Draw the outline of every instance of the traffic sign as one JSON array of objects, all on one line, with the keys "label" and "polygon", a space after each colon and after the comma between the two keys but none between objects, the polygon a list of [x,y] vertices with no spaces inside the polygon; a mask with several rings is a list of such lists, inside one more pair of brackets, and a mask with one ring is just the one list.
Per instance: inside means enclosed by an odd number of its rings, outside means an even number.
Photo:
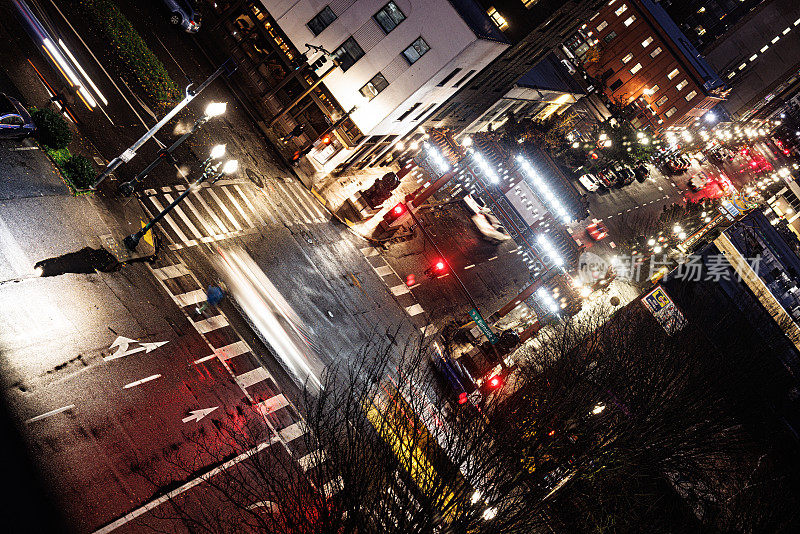
[{"label": "traffic sign", "polygon": [[496,344],[500,340],[492,331],[489,327],[480,313],[475,307],[468,312],[470,316],[479,328],[484,334],[492,344]]}]

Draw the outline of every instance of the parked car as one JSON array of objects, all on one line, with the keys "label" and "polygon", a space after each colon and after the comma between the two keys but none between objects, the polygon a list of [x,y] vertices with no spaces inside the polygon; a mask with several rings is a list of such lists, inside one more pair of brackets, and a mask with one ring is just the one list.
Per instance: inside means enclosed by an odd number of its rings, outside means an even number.
[{"label": "parked car", "polygon": [[626,166],[617,166],[615,169],[616,174],[620,177],[619,185],[627,185],[633,182],[635,175],[634,171],[630,167]]},{"label": "parked car", "polygon": [[598,221],[587,226],[587,232],[591,238],[595,241],[599,241],[603,239],[608,236],[608,232],[606,228],[603,223]]},{"label": "parked car", "polygon": [[598,172],[597,176],[601,184],[608,188],[614,185],[619,179],[619,177],[612,168],[608,167]]},{"label": "parked car", "polygon": [[200,30],[202,16],[197,10],[192,0],[161,0],[165,9],[169,14],[169,23],[175,26],[179,26],[185,31],[191,33],[195,33]]},{"label": "parked car", "polygon": [[21,139],[30,135],[36,131],[36,127],[30,115],[21,103],[15,99],[3,93],[0,93],[0,138],[10,139],[11,138]]},{"label": "parked car", "polygon": [[644,183],[649,176],[649,170],[645,164],[641,163],[633,168],[636,180],[640,183]]},{"label": "parked car", "polygon": [[581,185],[588,191],[593,192],[597,190],[601,186],[596,176],[592,174],[588,173],[580,176],[578,180]]}]

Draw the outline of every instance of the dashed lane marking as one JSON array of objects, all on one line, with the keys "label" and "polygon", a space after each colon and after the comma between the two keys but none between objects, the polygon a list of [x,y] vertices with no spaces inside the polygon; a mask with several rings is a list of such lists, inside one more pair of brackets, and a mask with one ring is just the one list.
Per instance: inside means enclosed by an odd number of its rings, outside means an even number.
[{"label": "dashed lane marking", "polygon": [[75,408],[75,404],[70,404],[72,405],[65,406],[45,413],[26,420],[26,423],[30,423],[41,420],[46,418]]},{"label": "dashed lane marking", "polygon": [[398,285],[390,288],[390,291],[396,296],[400,296],[411,292],[405,284],[400,284]]},{"label": "dashed lane marking", "polygon": [[314,451],[299,459],[298,462],[300,464],[304,471],[307,471],[320,463],[326,459],[327,455],[323,450],[318,449]]},{"label": "dashed lane marking", "polygon": [[393,273],[393,269],[388,265],[386,265],[375,268],[375,272],[380,276],[382,277],[387,275]]},{"label": "dashed lane marking", "polygon": [[424,311],[424,310],[419,303],[413,305],[406,308],[405,309],[408,315],[412,317],[418,315],[425,312]]},{"label": "dashed lane marking", "polygon": [[130,383],[123,386],[123,389],[128,389],[157,379],[161,377],[161,374],[156,374]]}]

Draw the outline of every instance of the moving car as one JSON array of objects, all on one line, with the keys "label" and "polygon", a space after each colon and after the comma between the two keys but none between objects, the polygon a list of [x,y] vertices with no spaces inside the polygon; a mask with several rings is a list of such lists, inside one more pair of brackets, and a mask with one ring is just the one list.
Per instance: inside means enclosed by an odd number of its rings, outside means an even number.
[{"label": "moving car", "polygon": [[3,93],[0,93],[0,138],[8,139],[13,138],[20,139],[28,136],[37,130],[30,115],[21,103],[15,99]]},{"label": "moving car", "polygon": [[753,153],[752,158],[749,163],[750,168],[755,171],[758,172],[770,171],[773,170],[773,166],[765,159],[763,155],[757,153]]},{"label": "moving car", "polygon": [[595,241],[599,241],[603,239],[608,236],[608,232],[606,228],[603,223],[598,221],[587,226],[587,232],[591,238]]},{"label": "moving car", "polygon": [[592,192],[596,191],[601,186],[596,176],[592,174],[587,173],[580,176],[578,180],[581,185],[588,191]]},{"label": "moving car", "polygon": [[474,197],[468,194],[463,197],[463,201],[465,205],[473,214],[471,220],[484,239],[495,244],[508,240],[510,237],[505,229],[500,222],[485,205],[479,197]]},{"label": "moving car", "polygon": [[161,0],[165,9],[168,11],[170,24],[181,27],[185,31],[191,33],[196,33],[200,29],[202,17],[196,9],[193,0]]},{"label": "moving car", "polygon": [[702,175],[692,175],[692,176],[688,183],[688,186],[691,190],[696,192],[702,190],[706,185],[708,181],[706,177]]}]

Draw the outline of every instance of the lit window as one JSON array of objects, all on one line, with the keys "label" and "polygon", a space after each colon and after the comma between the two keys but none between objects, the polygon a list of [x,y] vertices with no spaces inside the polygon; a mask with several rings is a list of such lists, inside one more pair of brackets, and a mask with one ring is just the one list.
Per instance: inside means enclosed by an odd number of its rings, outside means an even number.
[{"label": "lit window", "polygon": [[733,78],[735,76],[736,72],[735,71],[730,73],[727,76],[728,79]]},{"label": "lit window", "polygon": [[698,35],[704,35],[706,32],[705,28],[702,26],[697,26],[696,29],[695,29]]},{"label": "lit window", "polygon": [[616,31],[615,33],[612,29],[607,35],[603,37],[603,41],[607,43],[608,43],[614,39],[617,36]]},{"label": "lit window", "polygon": [[622,58],[622,63],[625,64],[626,64],[633,59],[633,55],[632,53],[628,53],[627,55]]},{"label": "lit window", "polygon": [[375,20],[387,34],[397,27],[406,17],[394,2],[389,2],[373,16]]},{"label": "lit window", "polygon": [[624,21],[624,25],[627,27],[631,25],[636,19],[635,15],[631,15],[629,18]]},{"label": "lit window", "polygon": [[769,47],[769,45],[764,45],[766,46],[763,46],[760,50],[761,53],[764,53]]},{"label": "lit window", "polygon": [[414,64],[418,60],[428,51],[431,50],[429,46],[421,36],[402,52],[403,55],[410,64]]},{"label": "lit window", "polygon": [[360,89],[360,93],[369,100],[371,100],[387,87],[388,87],[389,83],[381,73],[379,72],[368,82]]},{"label": "lit window", "polygon": [[667,77],[670,81],[671,80],[677,76],[679,74],[679,70],[677,68],[673,70],[667,75]]},{"label": "lit window", "polygon": [[787,27],[787,28],[783,30],[782,34],[784,35],[788,34],[791,30],[791,27]]},{"label": "lit window", "polygon": [[643,41],[642,42],[641,44],[643,48],[645,48],[654,41],[652,37],[649,37]]},{"label": "lit window", "polygon": [[750,56],[749,61],[751,61],[751,62],[755,60],[756,58],[757,60],[758,55],[756,54],[752,54],[754,55]]},{"label": "lit window", "polygon": [[796,26],[800,25],[800,18],[796,20],[795,20],[793,24],[795,26]]},{"label": "lit window", "polygon": [[630,69],[631,74],[635,74],[640,71],[642,67],[641,63],[637,63],[635,66]]},{"label": "lit window", "polygon": [[499,29],[503,30],[508,28],[508,24],[504,18],[501,15],[494,7],[490,7],[487,11],[487,13]]},{"label": "lit window", "polygon": [[670,118],[677,110],[677,108],[673,106],[673,107],[666,111],[664,114],[666,118]]},{"label": "lit window", "polygon": [[687,80],[682,80],[681,82],[677,84],[676,88],[679,92],[680,91],[689,84]]},{"label": "lit window", "polygon": [[522,0],[523,5],[528,9],[529,9],[535,5],[538,1],[539,0]]},{"label": "lit window", "polygon": [[606,21],[602,21],[597,27],[597,31],[599,32],[606,28],[608,26],[608,22]]},{"label": "lit window", "polygon": [[743,70],[746,66],[746,63],[742,63],[738,68],[739,70]]},{"label": "lit window", "polygon": [[694,90],[690,91],[685,97],[686,101],[691,101],[697,94],[698,93]]},{"label": "lit window", "polygon": [[667,102],[668,98],[667,96],[662,96],[660,99],[655,102],[655,104],[657,107],[661,107],[663,104]]},{"label": "lit window", "polygon": [[656,47],[650,54],[651,58],[654,58],[659,55],[662,51],[663,50],[659,47]]},{"label": "lit window", "polygon": [[659,86],[657,85],[653,85],[650,89],[650,94],[652,95],[659,91]]},{"label": "lit window", "polygon": [[780,36],[777,36],[771,40],[771,43],[774,44],[780,39]]},{"label": "lit window", "polygon": [[701,7],[697,12],[698,13],[703,13],[707,10],[706,9],[705,7]]},{"label": "lit window", "polygon": [[623,4],[615,11],[615,14],[618,16],[625,12],[627,9],[627,5]]}]

